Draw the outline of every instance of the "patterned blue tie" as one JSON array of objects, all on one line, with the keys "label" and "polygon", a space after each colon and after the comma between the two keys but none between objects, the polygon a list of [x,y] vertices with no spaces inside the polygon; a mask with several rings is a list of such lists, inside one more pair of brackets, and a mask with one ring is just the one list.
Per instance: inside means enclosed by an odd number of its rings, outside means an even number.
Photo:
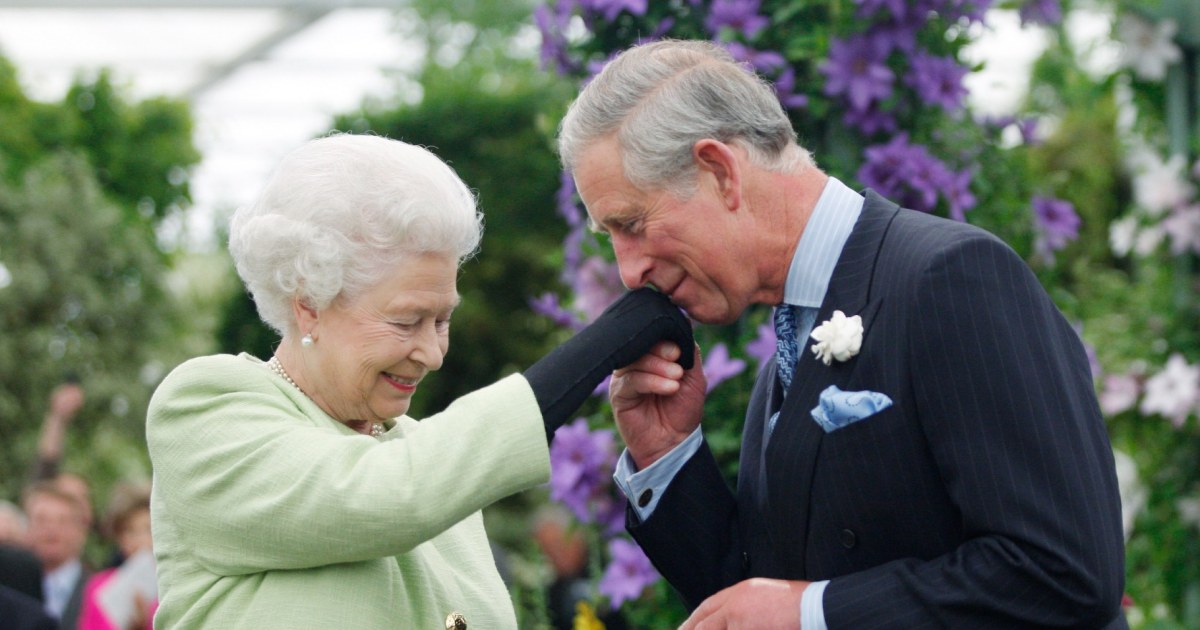
[{"label": "patterned blue tie", "polygon": [[777,350],[776,357],[780,379],[784,386],[785,390],[790,387],[798,358],[795,307],[785,303],[780,303],[775,309],[774,318],[775,330],[777,337]]},{"label": "patterned blue tie", "polygon": [[[777,349],[776,358],[779,376],[785,395],[792,382],[799,357],[800,347],[798,340],[802,335],[805,339],[810,334],[818,312],[818,308],[791,305],[784,303],[776,306],[774,318],[777,340]],[[765,425],[765,438],[770,436],[778,420],[780,410],[775,410]],[[765,447],[767,440],[762,441]]]}]

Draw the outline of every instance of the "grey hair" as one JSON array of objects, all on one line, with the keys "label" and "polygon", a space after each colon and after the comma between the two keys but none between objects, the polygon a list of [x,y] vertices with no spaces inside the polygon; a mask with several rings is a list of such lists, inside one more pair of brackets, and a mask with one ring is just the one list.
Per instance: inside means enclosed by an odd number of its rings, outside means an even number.
[{"label": "grey hair", "polygon": [[691,150],[697,141],[708,138],[743,147],[754,164],[773,172],[792,172],[813,164],[810,154],[798,145],[794,130],[772,87],[747,67],[738,63],[724,48],[707,41],[663,40],[630,48],[611,61],[581,92],[564,117],[559,129],[558,148],[564,168],[573,173],[581,153],[596,141],[616,132],[626,178],[641,189],[666,189],[686,197],[695,191],[696,169]]},{"label": "grey hair", "polygon": [[434,252],[456,257],[459,265],[477,250],[482,236],[482,219],[473,194],[450,167],[425,148],[377,136],[340,134],[312,140],[285,155],[255,202],[236,211],[230,222],[229,248],[238,273],[254,299],[261,319],[283,336],[293,323],[291,300],[297,297],[305,304],[320,311],[340,297],[351,301],[377,284],[406,256]]}]

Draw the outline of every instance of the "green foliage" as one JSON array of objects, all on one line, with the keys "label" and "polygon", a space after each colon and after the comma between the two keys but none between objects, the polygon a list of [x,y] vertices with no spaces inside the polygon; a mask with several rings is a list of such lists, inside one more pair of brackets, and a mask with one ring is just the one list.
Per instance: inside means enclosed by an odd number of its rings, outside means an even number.
[{"label": "green foliage", "polygon": [[[5,495],[12,496],[27,476],[32,461],[33,445],[51,389],[69,375],[79,378],[87,391],[87,403],[74,425],[68,458],[70,468],[102,468],[112,465],[88,447],[93,435],[110,429],[131,439],[140,439],[146,403],[154,383],[142,371],[152,359],[146,341],[168,335],[174,315],[163,281],[166,267],[162,256],[140,226],[123,223],[121,209],[103,196],[90,168],[81,157],[64,154],[50,157],[27,169],[21,185],[0,187],[0,259],[12,282],[0,290],[0,320],[5,334],[0,337],[0,428],[16,439],[0,441],[0,482]],[[86,458],[77,457],[85,448],[95,456]],[[117,447],[123,456],[130,451]]]},{"label": "green foliage", "polygon": [[[1055,188],[1073,201],[1083,221],[1079,240],[1060,253],[1057,266],[1038,271],[1067,316],[1082,323],[1084,338],[1093,344],[1099,363],[1107,375],[1134,378],[1141,392],[1132,406],[1109,414],[1108,427],[1115,448],[1130,455],[1136,463],[1139,480],[1122,480],[1125,495],[1145,489],[1145,507],[1134,507],[1136,517],[1126,550],[1126,590],[1136,606],[1128,612],[1134,628],[1200,628],[1200,540],[1200,524],[1181,519],[1181,502],[1200,498],[1200,428],[1196,408],[1179,428],[1160,415],[1141,408],[1146,383],[1156,376],[1172,354],[1182,356],[1190,365],[1200,361],[1200,277],[1196,274],[1195,253],[1173,253],[1165,243],[1140,253],[1113,251],[1109,236],[1115,221],[1137,218],[1143,229],[1152,229],[1176,207],[1152,219],[1133,193],[1140,176],[1137,153],[1148,149],[1166,159],[1182,135],[1193,150],[1186,160],[1189,167],[1195,162],[1200,127],[1180,128],[1170,120],[1168,98],[1172,74],[1164,81],[1149,80],[1121,67],[1111,74],[1086,73],[1080,66],[1081,51],[1072,50],[1061,31],[1034,68],[1027,107],[1056,121],[1057,130],[1032,156],[1035,172],[1056,172]],[[1112,4],[1120,20],[1127,13],[1154,18],[1171,3],[1129,1]],[[1184,89],[1194,114],[1200,94],[1193,88]],[[1181,23],[1181,32],[1200,27],[1195,21]],[[1188,66],[1197,72],[1193,52]],[[1174,66],[1180,77],[1186,73],[1181,65]]]},{"label": "green foliage", "polygon": [[65,144],[82,148],[95,168],[101,184],[107,192],[120,200],[125,208],[135,210],[143,220],[158,221],[187,203],[188,187],[186,168],[199,160],[198,152],[191,143],[178,141],[192,136],[192,125],[189,112],[176,101],[164,98],[156,98],[134,103],[123,101],[107,73],[101,73],[92,83],[72,85],[64,100],[67,115]]},{"label": "green foliage", "polygon": [[66,377],[78,378],[86,391],[86,404],[71,428],[65,456],[66,468],[82,473],[100,487],[123,476],[149,477],[142,436],[146,403],[164,368],[186,350],[177,340],[188,326],[167,283],[170,259],[159,248],[153,228],[169,211],[187,204],[187,169],[199,159],[191,141],[190,112],[184,103],[161,99],[134,103],[127,101],[103,74],[93,81],[77,81],[61,103],[32,102],[21,89],[14,66],[0,58],[0,223],[0,330],[0,474],[0,495],[13,499],[29,474],[49,392]]},{"label": "green foliage", "polygon": [[105,195],[115,200],[127,221],[144,223],[150,229],[168,215],[188,205],[188,169],[199,160],[199,153],[191,143],[192,125],[189,109],[181,102],[165,98],[128,102],[106,72],[99,73],[93,80],[75,82],[59,104],[31,102],[21,91],[14,66],[0,58],[0,116],[6,123],[0,127],[0,148],[9,156],[5,171],[14,178],[49,153],[56,151],[76,151],[86,156]]}]

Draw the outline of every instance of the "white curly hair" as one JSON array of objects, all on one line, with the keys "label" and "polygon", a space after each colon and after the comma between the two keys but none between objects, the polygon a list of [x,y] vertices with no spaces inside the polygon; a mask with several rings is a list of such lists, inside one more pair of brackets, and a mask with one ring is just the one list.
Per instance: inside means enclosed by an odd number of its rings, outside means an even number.
[{"label": "white curly hair", "polygon": [[294,324],[291,303],[294,297],[320,311],[340,297],[351,301],[374,286],[406,256],[435,252],[455,256],[460,264],[476,252],[482,235],[482,218],[474,195],[449,166],[425,148],[373,135],[337,134],[309,141],[285,155],[254,203],[237,209],[230,221],[229,248],[239,275],[253,297],[261,320],[284,336]]}]

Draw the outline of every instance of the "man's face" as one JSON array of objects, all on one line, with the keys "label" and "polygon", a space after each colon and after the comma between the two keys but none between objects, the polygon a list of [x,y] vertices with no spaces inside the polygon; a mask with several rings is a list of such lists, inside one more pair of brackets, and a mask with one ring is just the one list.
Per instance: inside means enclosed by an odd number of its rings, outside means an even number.
[{"label": "man's face", "polygon": [[632,290],[651,284],[688,312],[689,317],[704,323],[723,324],[733,322],[748,305],[754,288],[753,261],[738,261],[733,253],[738,217],[723,202],[711,173],[701,171],[696,191],[689,199],[683,200],[664,190],[642,191],[625,179],[616,138],[610,136],[595,143],[582,153],[574,172],[577,188],[595,228],[608,234],[613,245],[623,283]]},{"label": "man's face", "polygon": [[27,515],[29,523],[28,535],[29,545],[47,570],[53,570],[68,561],[79,557],[86,541],[87,528],[81,508],[71,500],[50,494],[34,494],[27,502]]}]

